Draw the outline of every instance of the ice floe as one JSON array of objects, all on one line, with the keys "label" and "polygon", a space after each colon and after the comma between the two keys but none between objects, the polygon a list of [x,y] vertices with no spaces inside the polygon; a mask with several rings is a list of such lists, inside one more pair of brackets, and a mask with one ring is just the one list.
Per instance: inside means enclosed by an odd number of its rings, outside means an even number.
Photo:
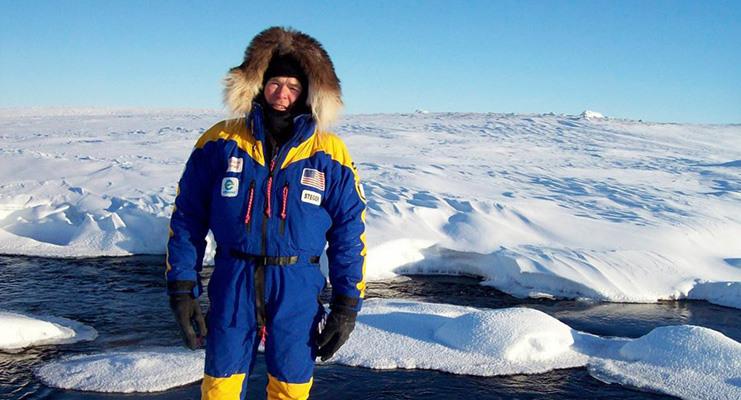
[{"label": "ice floe", "polygon": [[[597,379],[647,390],[664,392],[688,399],[732,399],[741,396],[741,344],[713,330],[687,325],[661,327],[638,339],[601,337],[577,331],[545,313],[527,308],[486,309],[403,300],[368,299],[365,304],[351,337],[330,362],[379,369],[427,369],[459,374],[485,376],[544,373],[550,370],[586,366]],[[172,348],[160,348],[75,356],[52,362],[36,371],[45,384],[62,388],[106,392],[142,392],[163,390],[201,380],[204,352]]]},{"label": "ice floe", "polygon": [[173,387],[181,386],[202,379],[205,354],[203,350],[193,351],[183,348],[172,348],[167,347],[125,351],[117,351],[88,355],[78,355],[65,358],[46,364],[36,371],[37,376],[46,384],[57,388],[99,392],[115,392],[122,393],[163,391]]},{"label": "ice floe", "polygon": [[707,399],[720,400],[741,398],[741,344],[714,330],[696,326],[683,325],[657,328],[641,338],[630,341],[622,346],[619,351],[619,359],[595,358],[590,363],[590,373],[603,381],[631,386],[641,389],[655,390],[687,399]]},{"label": "ice floe", "polygon": [[541,312],[532,309],[518,308],[488,310],[406,301],[379,301],[369,300],[365,305],[352,338],[336,355],[334,361],[342,364],[380,369],[405,368],[433,369],[452,373],[486,376],[545,372],[552,369],[585,366],[587,358],[570,347],[573,342],[572,331],[568,326]]},{"label": "ice floe", "polygon": [[53,344],[62,344],[93,340],[97,337],[97,332],[93,328],[72,320],[56,317],[42,317],[4,311],[0,311],[0,350],[11,352],[19,351],[28,347]]}]

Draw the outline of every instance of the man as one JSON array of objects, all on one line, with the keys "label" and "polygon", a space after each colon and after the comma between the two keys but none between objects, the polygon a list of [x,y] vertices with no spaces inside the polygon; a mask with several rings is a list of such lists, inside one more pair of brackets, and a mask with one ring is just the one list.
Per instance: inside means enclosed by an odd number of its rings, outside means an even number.
[{"label": "man", "polygon": [[[172,216],[167,251],[167,283],[170,302],[188,347],[195,349],[207,332],[197,299],[201,292],[200,274],[205,248],[205,236],[210,228],[217,244],[215,266],[208,285],[210,305],[207,317],[208,335],[202,399],[242,399],[260,340],[265,338],[265,358],[269,375],[267,391],[269,399],[307,399],[312,382],[314,358],[329,359],[349,337],[365,293],[364,271],[366,250],[364,228],[365,200],[357,172],[343,141],[323,129],[335,120],[342,105],[340,85],[329,56],[315,38],[291,29],[271,28],[259,33],[247,48],[243,64],[230,70],[225,81],[225,103],[234,113],[245,117],[218,123],[198,139],[180,180]],[[327,281],[319,269],[319,258],[326,245],[332,296],[324,328],[320,334],[316,330],[325,313],[318,297]]]}]

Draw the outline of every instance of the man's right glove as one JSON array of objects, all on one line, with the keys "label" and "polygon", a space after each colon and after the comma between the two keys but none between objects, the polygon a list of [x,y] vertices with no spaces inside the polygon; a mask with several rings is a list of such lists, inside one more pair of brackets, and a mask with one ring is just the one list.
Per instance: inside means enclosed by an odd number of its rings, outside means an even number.
[{"label": "man's right glove", "polygon": [[328,316],[324,328],[317,338],[317,356],[321,357],[322,362],[331,358],[348,339],[354,328],[357,312],[344,308],[333,308]]},{"label": "man's right glove", "polygon": [[186,346],[192,350],[194,350],[201,346],[207,334],[206,324],[198,301],[189,294],[175,294],[170,296],[170,306],[180,327],[183,339]]}]

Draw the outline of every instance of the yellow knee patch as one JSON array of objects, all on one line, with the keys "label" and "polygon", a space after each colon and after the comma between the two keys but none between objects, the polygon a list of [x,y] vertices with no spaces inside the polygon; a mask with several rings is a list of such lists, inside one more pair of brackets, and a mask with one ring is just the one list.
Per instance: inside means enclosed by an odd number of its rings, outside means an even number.
[{"label": "yellow knee patch", "polygon": [[245,377],[245,373],[240,374],[236,374],[223,378],[213,377],[205,374],[201,387],[202,400],[239,400],[241,395],[242,387]]},{"label": "yellow knee patch", "polygon": [[280,381],[268,373],[267,400],[304,400],[308,399],[309,394],[313,381],[312,377],[309,382],[303,383],[288,383]]}]

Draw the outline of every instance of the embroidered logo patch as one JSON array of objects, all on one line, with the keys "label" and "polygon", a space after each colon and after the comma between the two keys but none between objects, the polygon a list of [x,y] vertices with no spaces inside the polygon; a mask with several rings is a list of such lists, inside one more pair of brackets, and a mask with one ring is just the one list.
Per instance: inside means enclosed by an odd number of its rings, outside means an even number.
[{"label": "embroidered logo patch", "polygon": [[326,190],[325,189],[325,174],[315,169],[308,168],[304,168],[302,174],[300,184],[308,186],[313,187],[322,191]]},{"label": "embroidered logo patch", "polygon": [[236,197],[238,193],[239,185],[239,180],[234,177],[226,177],[222,180],[221,191],[221,197]]},{"label": "embroidered logo patch", "polygon": [[228,165],[227,172],[230,172],[241,173],[243,169],[243,158],[234,157],[230,157],[229,160]]},{"label": "embroidered logo patch", "polygon": [[307,190],[303,190],[302,192],[301,199],[304,203],[305,202],[316,205],[316,206],[320,206],[321,202],[321,197],[323,196],[319,193],[313,191]]}]

